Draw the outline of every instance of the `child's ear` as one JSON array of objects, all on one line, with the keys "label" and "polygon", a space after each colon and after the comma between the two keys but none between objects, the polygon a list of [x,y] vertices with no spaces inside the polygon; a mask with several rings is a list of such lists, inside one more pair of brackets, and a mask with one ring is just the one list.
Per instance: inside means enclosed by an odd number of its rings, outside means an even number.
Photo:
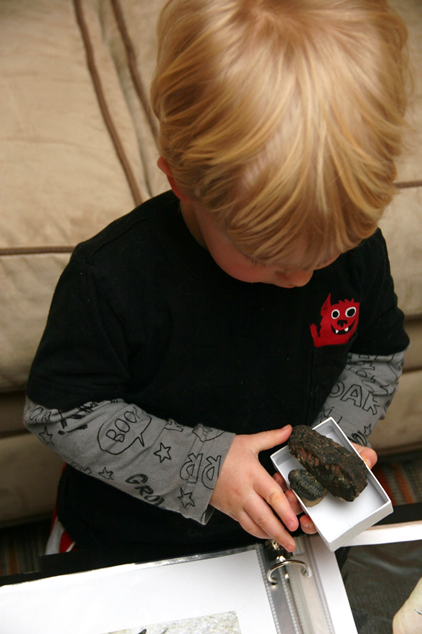
[{"label": "child's ear", "polygon": [[162,170],[165,175],[166,175],[172,190],[177,197],[182,201],[186,201],[190,200],[186,195],[181,192],[174,178],[170,167],[165,159],[161,155],[157,162],[158,167]]}]

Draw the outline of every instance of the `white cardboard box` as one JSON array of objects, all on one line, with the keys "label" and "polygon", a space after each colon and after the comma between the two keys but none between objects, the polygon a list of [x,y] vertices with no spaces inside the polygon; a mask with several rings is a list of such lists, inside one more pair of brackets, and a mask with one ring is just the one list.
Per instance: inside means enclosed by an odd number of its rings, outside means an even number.
[{"label": "white cardboard box", "polygon": [[[386,516],[392,513],[393,509],[391,501],[371,470],[367,466],[368,480],[368,485],[360,495],[352,502],[347,502],[334,496],[328,492],[320,503],[312,507],[306,507],[298,495],[299,503],[315,524],[319,534],[329,549],[333,551],[349,542],[353,538]],[[290,453],[287,445],[270,456],[274,465],[289,486],[288,474],[292,469],[304,468]],[[344,433],[333,419],[329,418],[316,426],[314,430],[334,440],[347,449],[359,455]]]}]

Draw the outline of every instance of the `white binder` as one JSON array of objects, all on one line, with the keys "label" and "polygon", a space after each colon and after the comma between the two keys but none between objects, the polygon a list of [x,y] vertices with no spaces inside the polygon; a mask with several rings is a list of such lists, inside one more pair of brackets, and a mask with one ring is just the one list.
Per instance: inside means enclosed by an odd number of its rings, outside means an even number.
[{"label": "white binder", "polygon": [[[234,550],[142,564],[129,564],[7,585],[0,587],[0,634],[76,634],[108,634],[116,632],[127,634],[311,634],[358,634],[345,587],[335,556],[318,535],[296,537],[297,548],[292,556],[268,543]],[[350,546],[422,541],[422,520],[374,527],[351,540]]]}]

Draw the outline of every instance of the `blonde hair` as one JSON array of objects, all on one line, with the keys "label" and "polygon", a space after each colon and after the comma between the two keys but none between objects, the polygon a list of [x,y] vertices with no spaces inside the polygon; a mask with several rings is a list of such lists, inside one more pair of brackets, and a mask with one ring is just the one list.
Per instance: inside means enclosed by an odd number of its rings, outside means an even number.
[{"label": "blonde hair", "polygon": [[182,193],[209,209],[240,251],[262,262],[287,258],[299,241],[307,243],[303,266],[313,266],[336,253],[348,250],[373,233],[384,209],[394,195],[395,159],[401,152],[407,93],[406,27],[400,18],[389,9],[385,0],[168,0],[158,22],[158,51],[157,66],[151,89],[152,106],[160,124],[159,147]]}]

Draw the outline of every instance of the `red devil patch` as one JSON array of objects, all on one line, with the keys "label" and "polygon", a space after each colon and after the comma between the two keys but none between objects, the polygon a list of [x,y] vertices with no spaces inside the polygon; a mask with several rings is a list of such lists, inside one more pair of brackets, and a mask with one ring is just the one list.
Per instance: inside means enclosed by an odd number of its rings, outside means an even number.
[{"label": "red devil patch", "polygon": [[322,317],[318,333],[317,325],[313,324],[309,327],[316,347],[346,343],[350,340],[356,330],[359,317],[359,303],[353,300],[342,300],[335,304],[331,305],[331,294],[329,294],[322,307],[321,312]]}]

